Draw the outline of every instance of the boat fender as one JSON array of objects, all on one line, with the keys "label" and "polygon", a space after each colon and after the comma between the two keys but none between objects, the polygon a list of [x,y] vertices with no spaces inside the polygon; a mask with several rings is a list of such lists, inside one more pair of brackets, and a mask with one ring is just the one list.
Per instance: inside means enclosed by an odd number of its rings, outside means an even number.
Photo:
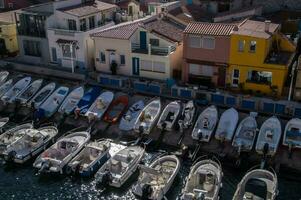
[{"label": "boat fender", "polygon": [[141,198],[144,200],[145,200],[149,199],[153,191],[152,187],[150,186],[152,185],[146,184],[142,186],[142,194]]}]

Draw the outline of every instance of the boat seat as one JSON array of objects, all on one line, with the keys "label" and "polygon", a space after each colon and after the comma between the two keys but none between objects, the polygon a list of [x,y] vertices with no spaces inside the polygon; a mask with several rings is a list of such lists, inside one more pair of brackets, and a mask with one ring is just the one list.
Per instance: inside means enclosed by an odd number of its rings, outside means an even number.
[{"label": "boat seat", "polygon": [[273,134],[272,130],[267,130],[266,133],[266,139],[271,141],[272,139],[273,141]]}]

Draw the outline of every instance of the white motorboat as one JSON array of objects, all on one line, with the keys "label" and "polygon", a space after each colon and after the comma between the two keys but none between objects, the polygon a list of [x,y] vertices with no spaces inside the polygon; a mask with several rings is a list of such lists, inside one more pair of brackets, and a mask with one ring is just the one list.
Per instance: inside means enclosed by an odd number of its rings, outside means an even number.
[{"label": "white motorboat", "polygon": [[110,149],[110,141],[108,140],[99,140],[101,141],[96,141],[88,143],[79,154],[72,159],[68,164],[69,173],[74,173],[78,174],[83,177],[89,177],[95,173],[110,157],[109,151]]},{"label": "white motorboat", "polygon": [[0,133],[1,135],[4,126],[9,122],[9,118],[7,117],[3,117],[5,118],[0,118]]},{"label": "white motorboat", "polygon": [[195,141],[196,140],[204,142],[209,142],[216,126],[218,121],[218,112],[216,107],[212,105],[204,110],[199,116],[192,132],[192,137]]},{"label": "white motorboat", "polygon": [[32,129],[33,125],[29,123],[25,124],[23,124],[10,129],[6,131],[1,135],[0,136],[0,155],[8,149],[10,145],[17,141],[24,136],[26,132],[30,131]]},{"label": "white motorboat", "polygon": [[35,109],[38,109],[43,102],[52,94],[56,87],[56,83],[52,82],[53,83],[50,83],[45,86],[29,101],[27,106],[31,106],[33,105]]},{"label": "white motorboat", "polygon": [[31,81],[31,77],[26,77],[20,80],[11,87],[1,98],[1,100],[5,103],[10,103],[14,102],[16,97],[20,94],[27,88]]},{"label": "white motorboat", "polygon": [[241,121],[235,133],[235,135],[232,142],[232,146],[238,149],[238,153],[243,152],[241,151],[247,152],[251,151],[253,147],[255,140],[257,132],[257,123],[255,118],[257,115],[257,113],[251,112],[250,115]]},{"label": "white motorboat", "polygon": [[33,164],[35,168],[39,169],[39,172],[44,173],[58,173],[62,174],[64,172],[64,168],[68,163],[70,161],[81,151],[88,142],[90,139],[90,133],[86,131],[82,131],[84,132],[78,132],[72,133],[59,139],[56,143],[46,150],[37,158]]},{"label": "white motorboat", "polygon": [[215,138],[218,140],[222,141],[231,142],[237,126],[239,119],[238,113],[236,109],[232,108],[230,108],[223,112],[223,113],[220,118],[215,134]]},{"label": "white motorboat", "polygon": [[164,109],[160,117],[158,122],[157,127],[162,130],[172,131],[173,128],[178,118],[181,108],[181,106],[179,102],[178,101],[174,101],[170,103],[164,108]]},{"label": "white motorboat", "polygon": [[256,146],[256,151],[260,154],[268,155],[271,156],[275,155],[276,151],[277,151],[281,136],[282,132],[281,124],[278,118],[274,116],[265,121],[262,125],[259,132],[257,141]]},{"label": "white motorboat", "polygon": [[180,129],[184,130],[182,129],[186,129],[192,126],[194,117],[196,110],[195,106],[192,100],[190,101],[189,101],[185,104],[181,114],[179,118],[178,125],[179,123]]},{"label": "white motorboat", "polygon": [[58,109],[61,104],[64,100],[67,95],[68,95],[69,89],[70,88],[62,86],[58,88],[57,88],[41,105],[38,111],[40,117],[51,117]]},{"label": "white motorboat", "polygon": [[275,200],[277,195],[278,195],[278,184],[277,177],[276,173],[273,173],[267,170],[260,169],[256,169],[251,171],[246,174],[238,185],[235,193],[233,197],[233,200]]},{"label": "white motorboat", "polygon": [[25,90],[16,97],[16,100],[19,100],[21,104],[24,104],[28,102],[38,91],[42,85],[43,81],[43,79],[39,79],[34,81],[25,89]]},{"label": "white motorboat", "polygon": [[1,71],[0,74],[0,86],[5,83],[9,75],[9,72],[7,71]]},{"label": "white motorboat", "polygon": [[82,98],[84,94],[84,88],[82,87],[78,87],[71,91],[70,93],[65,99],[64,101],[58,110],[59,113],[63,114],[67,114],[67,115],[73,112],[75,108],[76,108],[78,103]]},{"label": "white motorboat", "polygon": [[292,118],[294,119],[289,120],[286,125],[283,138],[283,144],[284,146],[288,146],[290,148],[301,148],[301,119],[297,118]]},{"label": "white motorboat", "polygon": [[133,129],[136,121],[139,115],[143,109],[144,107],[144,102],[141,100],[132,105],[126,113],[126,114],[122,116],[119,126],[119,129],[125,131],[129,131]]},{"label": "white motorboat", "polygon": [[58,133],[58,131],[56,127],[52,126],[47,126],[49,127],[38,128],[40,129],[35,129],[33,128],[26,131],[24,136],[14,142],[2,153],[6,161],[12,161],[19,164],[22,164],[39,154],[44,150],[45,150],[50,143],[54,140],[54,138]]},{"label": "white motorboat", "polygon": [[98,185],[107,186],[109,185],[115,187],[120,188],[136,170],[144,155],[145,151],[144,149],[138,146],[130,146],[123,149],[117,153],[106,162],[97,172],[95,176]]},{"label": "white motorboat", "polygon": [[11,87],[12,89],[13,83],[13,79],[10,79],[4,83],[0,86],[0,97],[2,97]]},{"label": "white motorboat", "polygon": [[114,96],[114,93],[110,92],[111,91],[106,91],[99,95],[92,105],[90,107],[86,113],[85,112],[85,116],[89,118],[90,119],[101,119],[106,111],[113,100]]},{"label": "white motorboat", "polygon": [[202,199],[211,200],[219,200],[219,192],[222,186],[222,177],[223,175],[221,165],[218,160],[206,159],[198,162],[193,165],[191,169],[184,189],[183,194],[181,199],[184,200]]},{"label": "white motorboat", "polygon": [[160,116],[161,110],[161,102],[159,98],[157,98],[153,100],[148,104],[147,104],[141,112],[136,120],[134,127],[134,131],[138,133],[145,134],[150,134],[150,133],[155,125]]},{"label": "white motorboat", "polygon": [[179,171],[180,167],[180,160],[176,156],[172,155],[167,155],[161,157],[157,159],[148,166],[140,165],[140,174],[137,183],[134,187],[132,191],[134,194],[142,198],[142,199],[159,200],[163,199],[171,187]]}]

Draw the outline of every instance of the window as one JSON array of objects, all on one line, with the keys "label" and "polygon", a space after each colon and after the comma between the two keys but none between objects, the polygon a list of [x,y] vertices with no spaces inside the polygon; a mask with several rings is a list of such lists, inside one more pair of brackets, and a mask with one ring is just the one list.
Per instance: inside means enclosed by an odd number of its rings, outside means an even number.
[{"label": "window", "polygon": [[250,52],[254,53],[255,51],[256,53],[256,41],[251,41],[250,44],[250,50],[249,48]]},{"label": "window", "polygon": [[193,64],[189,64],[189,74],[201,76],[213,76],[214,72],[213,73],[213,68],[214,67],[205,65]]},{"label": "window", "polygon": [[30,56],[42,57],[41,56],[40,42],[36,41],[34,41],[24,40],[23,42],[24,54]]},{"label": "window", "polygon": [[69,30],[77,30],[76,23],[76,21],[74,20],[68,19],[68,24]]},{"label": "window", "polygon": [[141,61],[141,67],[140,65],[141,70],[150,71],[152,71],[152,61],[142,60]]},{"label": "window", "polygon": [[245,44],[245,40],[239,40],[238,45],[238,50],[239,52],[243,52],[244,50]]},{"label": "window", "polygon": [[246,81],[255,83],[260,84],[265,84],[270,85],[272,82],[272,72],[262,71],[260,71],[262,72],[253,70],[248,72],[248,80]]},{"label": "window", "polygon": [[51,48],[52,54],[52,60],[53,62],[57,62],[57,55],[56,48],[54,47]]},{"label": "window", "polygon": [[2,28],[0,26],[0,33],[2,33]]},{"label": "window", "polygon": [[0,8],[4,8],[4,0],[0,0]]},{"label": "window", "polygon": [[13,3],[8,3],[8,7],[11,9],[13,9],[14,5]]},{"label": "window", "polygon": [[[63,57],[68,58],[70,58],[71,56],[71,51],[72,51],[72,58],[75,58],[75,54],[76,48],[75,50],[75,45],[68,44],[64,44],[63,43],[62,48]],[[71,48],[72,45],[72,49]]]},{"label": "window", "polygon": [[156,72],[165,73],[165,63],[163,62],[153,62],[153,71]]},{"label": "window", "polygon": [[202,48],[207,49],[214,49],[215,47],[215,39],[210,37],[206,37],[202,38]]},{"label": "window", "polygon": [[80,22],[80,31],[86,31],[86,19],[81,19]]},{"label": "window", "polygon": [[125,56],[124,55],[120,55],[120,63],[121,65],[125,65]]},{"label": "window", "polygon": [[100,62],[102,63],[105,63],[106,61],[105,53],[104,52],[100,52],[100,56],[99,54],[100,58]]},{"label": "window", "polygon": [[189,64],[189,74],[197,75],[201,75],[201,70],[200,65],[196,64]]},{"label": "window", "polygon": [[153,46],[159,46],[159,39],[150,39],[150,44]]},{"label": "window", "polygon": [[195,48],[201,48],[201,38],[196,36],[189,36],[189,46]]},{"label": "window", "polygon": [[89,16],[89,29],[94,29],[95,27],[95,16],[91,16],[90,18]]},{"label": "window", "polygon": [[240,73],[238,69],[234,69],[233,71],[232,78],[232,86],[233,86],[237,87],[239,83],[239,79]]}]

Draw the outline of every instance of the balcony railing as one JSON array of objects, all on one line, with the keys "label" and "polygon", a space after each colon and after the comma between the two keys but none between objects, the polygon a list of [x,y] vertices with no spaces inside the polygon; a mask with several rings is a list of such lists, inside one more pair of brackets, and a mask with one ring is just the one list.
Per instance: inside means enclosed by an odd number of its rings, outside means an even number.
[{"label": "balcony railing", "polygon": [[131,44],[132,52],[135,53],[148,54],[153,55],[166,56],[170,54],[170,53],[175,51],[176,49],[176,47],[174,46],[162,47],[152,46],[150,43],[145,49],[140,47],[142,46],[138,43],[133,43]]}]

